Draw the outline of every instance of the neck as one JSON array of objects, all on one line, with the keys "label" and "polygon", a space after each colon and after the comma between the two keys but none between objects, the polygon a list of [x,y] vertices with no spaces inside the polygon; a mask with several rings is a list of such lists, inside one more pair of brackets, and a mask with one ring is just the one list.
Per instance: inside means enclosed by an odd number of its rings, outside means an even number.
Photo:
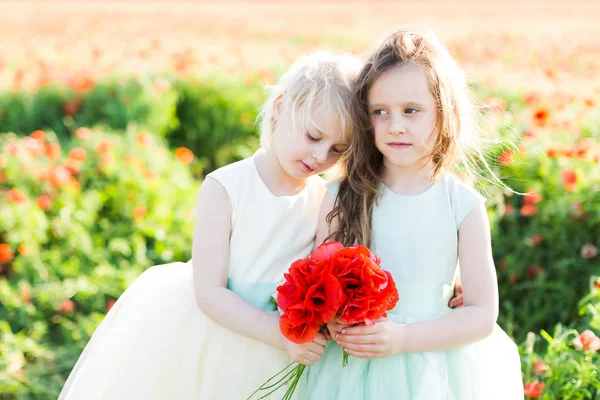
[{"label": "neck", "polygon": [[260,151],[255,157],[255,161],[258,172],[268,189],[276,196],[284,196],[297,194],[303,189],[306,183],[306,179],[301,179],[295,178],[286,173],[273,149],[271,148],[264,151]]},{"label": "neck", "polygon": [[384,160],[382,175],[382,182],[391,190],[397,193],[411,195],[420,193],[428,189],[432,184],[431,178],[433,175],[434,167],[431,162],[423,166],[418,165],[406,166],[402,166],[392,165]]}]

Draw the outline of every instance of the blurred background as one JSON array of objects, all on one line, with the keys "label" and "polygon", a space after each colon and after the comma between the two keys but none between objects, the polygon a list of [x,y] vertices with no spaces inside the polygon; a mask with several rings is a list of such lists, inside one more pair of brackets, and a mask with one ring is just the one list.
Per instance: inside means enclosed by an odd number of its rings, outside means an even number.
[{"label": "blurred background", "polygon": [[0,2],[0,371],[0,399],[54,399],[93,331],[122,292],[145,269],[153,265],[190,259],[195,200],[204,175],[212,170],[252,154],[259,144],[255,119],[264,97],[264,89],[299,56],[320,49],[350,52],[364,57],[376,42],[402,24],[429,25],[468,71],[474,91],[485,105],[485,129],[499,138],[518,136],[515,149],[500,146],[488,154],[496,174],[520,196],[497,187],[486,187],[501,300],[500,324],[520,347],[527,397],[549,399],[600,399],[599,363],[600,327],[600,118],[600,4],[593,1],[430,1],[394,2],[244,1],[240,2],[126,1],[117,2],[7,1]]}]

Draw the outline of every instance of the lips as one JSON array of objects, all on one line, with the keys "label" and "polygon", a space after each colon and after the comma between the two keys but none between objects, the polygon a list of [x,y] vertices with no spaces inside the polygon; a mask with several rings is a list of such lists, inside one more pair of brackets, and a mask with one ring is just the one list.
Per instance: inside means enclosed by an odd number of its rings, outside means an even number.
[{"label": "lips", "polygon": [[391,143],[387,143],[387,145],[395,149],[404,149],[409,147],[413,145],[412,144],[403,142],[389,142]]},{"label": "lips", "polygon": [[301,161],[300,164],[301,162],[302,167],[305,171],[309,173],[313,173],[314,172],[316,168],[314,168],[305,163]]}]

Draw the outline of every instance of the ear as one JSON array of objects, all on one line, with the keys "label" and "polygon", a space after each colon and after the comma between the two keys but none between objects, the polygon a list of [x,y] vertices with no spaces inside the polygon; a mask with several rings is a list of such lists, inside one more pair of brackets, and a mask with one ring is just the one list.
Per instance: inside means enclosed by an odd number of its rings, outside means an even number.
[{"label": "ear", "polygon": [[276,122],[280,117],[281,115],[281,111],[283,107],[283,94],[281,94],[275,99],[273,107],[273,118]]}]

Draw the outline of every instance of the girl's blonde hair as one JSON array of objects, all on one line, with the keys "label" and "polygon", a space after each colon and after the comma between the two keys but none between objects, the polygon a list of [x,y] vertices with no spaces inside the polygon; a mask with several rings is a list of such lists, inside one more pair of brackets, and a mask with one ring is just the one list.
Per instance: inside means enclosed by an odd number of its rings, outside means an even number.
[{"label": "girl's blonde hair", "polygon": [[[352,135],[352,119],[350,110],[352,101],[352,88],[361,66],[360,59],[347,54],[336,55],[322,50],[313,54],[301,57],[288,70],[274,85],[267,87],[268,98],[261,108],[258,118],[261,134],[260,141],[261,147],[266,148],[270,147],[277,127],[282,126],[286,129],[294,129],[303,128],[309,123],[314,123],[311,116],[317,106],[328,116],[334,115],[339,117],[342,129],[340,133],[344,139],[349,141]],[[281,103],[280,116],[276,121],[274,117],[274,110],[279,99]]]},{"label": "girl's blonde hair", "polygon": [[383,163],[383,156],[375,146],[374,135],[369,112],[368,96],[370,89],[376,80],[383,72],[400,65],[411,63],[422,66],[426,72],[437,113],[436,136],[432,149],[425,159],[433,163],[433,180],[437,179],[443,170],[451,170],[459,160],[464,166],[473,162],[475,155],[480,155],[477,131],[474,122],[474,108],[464,72],[432,33],[420,33],[410,30],[400,30],[388,37],[366,61],[355,85],[352,108],[355,132],[352,145],[345,157],[343,179],[340,184],[336,205],[327,218],[329,223],[337,216],[340,222],[340,230],[331,234],[330,239],[335,239],[347,245],[360,243],[368,246],[372,245],[371,215],[374,206],[380,195],[380,181]]}]

